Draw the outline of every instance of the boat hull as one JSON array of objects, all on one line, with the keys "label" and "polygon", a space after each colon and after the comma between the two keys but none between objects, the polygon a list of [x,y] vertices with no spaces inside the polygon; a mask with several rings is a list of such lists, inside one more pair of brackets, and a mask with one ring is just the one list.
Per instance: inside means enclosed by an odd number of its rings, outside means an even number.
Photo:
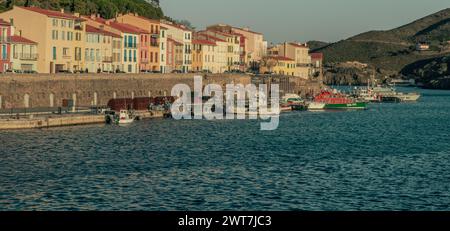
[{"label": "boat hull", "polygon": [[341,110],[346,109],[357,109],[362,110],[367,108],[367,103],[363,102],[355,102],[357,103],[343,104],[327,104],[325,105],[325,109],[337,109]]}]

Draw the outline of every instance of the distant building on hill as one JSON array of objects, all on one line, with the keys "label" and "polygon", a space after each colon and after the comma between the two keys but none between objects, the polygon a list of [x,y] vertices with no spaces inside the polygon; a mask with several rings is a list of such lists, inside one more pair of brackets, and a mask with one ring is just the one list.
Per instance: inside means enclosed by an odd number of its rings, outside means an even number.
[{"label": "distant building on hill", "polygon": [[430,48],[429,44],[422,42],[420,42],[416,44],[416,50],[419,51],[426,51],[430,49]]}]

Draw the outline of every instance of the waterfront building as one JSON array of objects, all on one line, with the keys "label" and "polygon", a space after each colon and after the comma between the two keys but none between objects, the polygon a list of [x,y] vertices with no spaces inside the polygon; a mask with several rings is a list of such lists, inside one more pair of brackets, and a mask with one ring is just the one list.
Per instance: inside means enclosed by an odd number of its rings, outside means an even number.
[{"label": "waterfront building", "polygon": [[[228,33],[219,31],[211,30],[208,30],[204,31],[200,31],[199,34],[203,34],[209,36],[215,40],[219,39],[220,41],[224,41],[226,44],[226,50],[225,54],[226,64],[226,71],[228,71],[239,70],[240,68],[241,53],[240,48],[241,50],[240,41],[240,35],[235,33]],[[205,39],[208,40],[208,38]]]},{"label": "waterfront building", "polygon": [[94,15],[87,16],[82,16],[86,21],[86,25],[90,26],[110,34],[112,40],[111,44],[112,56],[111,69],[115,72],[123,72],[122,57],[123,46],[122,39],[120,31],[115,29],[108,25],[109,23],[107,20],[102,18],[98,15]]},{"label": "waterfront building", "polygon": [[162,73],[166,73],[168,72],[167,67],[167,28],[162,26],[160,26],[160,33],[159,37],[160,49],[160,72]]},{"label": "waterfront building", "polygon": [[33,73],[37,72],[37,58],[38,60],[37,48],[38,44],[35,42],[19,35],[14,35],[10,37],[11,49],[11,67],[12,71],[20,73]]},{"label": "waterfront building", "polygon": [[194,71],[205,71],[213,73],[217,73],[215,69],[215,52],[216,46],[217,48],[216,42],[206,40],[202,40],[194,39],[193,41],[192,39],[193,49],[193,62],[192,67]]},{"label": "waterfront building", "polygon": [[103,25],[101,25],[97,28],[88,24],[86,26],[86,40],[85,51],[84,53],[85,57],[86,71],[91,73],[110,72],[115,72],[115,67],[113,64],[113,45],[115,39],[120,39],[120,35],[110,32],[105,30]]},{"label": "waterfront building", "polygon": [[296,67],[296,63],[294,59],[289,58],[281,56],[268,56],[263,58],[261,62],[260,69],[260,73],[267,73],[267,72],[279,75],[287,75],[294,76],[295,74]]},{"label": "waterfront building", "polygon": [[178,72],[182,72],[183,65],[184,63],[183,56],[184,48],[184,44],[181,42],[176,41],[176,40],[171,37],[167,37],[167,48],[166,58],[167,56],[166,63],[166,71],[168,72],[172,72],[176,71]]},{"label": "waterfront building", "polygon": [[267,43],[264,39],[263,34],[258,32],[253,31],[248,28],[244,28],[234,27],[229,25],[223,24],[215,24],[217,25],[208,26],[206,30],[216,30],[229,33],[234,33],[242,35],[241,40],[241,48],[243,49],[241,55],[241,60],[245,63],[245,67],[249,68],[256,67],[258,64],[266,54],[267,47]]},{"label": "waterfront building", "polygon": [[37,62],[37,69],[39,73],[54,73],[66,71],[70,72],[83,70],[84,66],[84,61],[82,57],[82,50],[84,49],[85,27],[85,20],[80,18],[78,14],[73,15],[65,13],[64,10],[58,11],[47,10],[35,7],[24,7],[14,6],[11,10],[1,13],[0,18],[12,21],[17,31],[20,31],[23,36],[32,40],[39,44],[37,53],[39,54]]},{"label": "waterfront building", "polygon": [[211,35],[207,33],[196,33],[194,37],[198,40],[204,40],[212,42],[216,44],[216,45],[212,50],[208,52],[211,57],[212,55],[212,61],[209,63],[211,71],[214,73],[223,73],[228,70],[228,55],[229,57],[228,48],[228,43],[227,41],[217,37]]},{"label": "waterfront building", "polygon": [[10,40],[12,33],[12,24],[2,19],[0,19],[0,71],[1,73],[5,72],[10,69],[11,65],[11,61],[10,59],[11,53]]},{"label": "waterfront building", "polygon": [[184,26],[183,25],[179,25],[175,23],[167,21],[163,20],[165,21],[161,21],[161,26],[167,28],[166,32],[168,37],[177,42],[183,44],[183,53],[182,57],[183,59],[183,63],[181,67],[181,71],[186,73],[190,71],[192,68],[192,31]]},{"label": "waterfront building", "polygon": [[323,66],[323,53],[310,53],[312,66],[312,76],[317,76],[321,75]]},{"label": "waterfront building", "polygon": [[121,52],[122,56],[122,60],[120,70],[126,73],[139,73],[140,65],[140,58],[139,51],[143,48],[140,45],[140,39],[143,37],[140,35],[149,35],[149,32],[131,25],[114,21],[106,21],[105,23],[116,30],[120,31],[122,39],[122,48]]},{"label": "waterfront building", "polygon": [[293,42],[287,42],[277,45],[276,49],[272,48],[272,52],[277,51],[279,56],[286,57],[295,60],[296,64],[296,68],[294,76],[300,77],[306,79],[310,77],[311,73],[311,58],[309,54],[309,49],[307,45]]},{"label": "waterfront building", "polygon": [[125,23],[136,27],[149,32],[149,34],[141,33],[140,38],[141,43],[140,46],[140,59],[141,57],[140,70],[143,71],[163,71],[160,64],[162,56],[161,58],[160,54],[162,54],[160,43],[160,28],[161,24],[159,20],[150,19],[140,16],[136,13],[128,13],[130,14],[120,15],[117,17],[117,21],[121,23]]}]

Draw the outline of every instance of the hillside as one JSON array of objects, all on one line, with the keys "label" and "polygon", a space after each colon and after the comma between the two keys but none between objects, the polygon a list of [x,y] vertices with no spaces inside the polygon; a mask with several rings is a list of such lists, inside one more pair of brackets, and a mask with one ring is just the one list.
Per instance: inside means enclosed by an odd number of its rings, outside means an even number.
[{"label": "hillside", "polygon": [[140,15],[150,18],[160,18],[164,17],[163,11],[159,6],[159,0],[6,0],[0,2],[0,13],[10,8],[14,5],[23,6],[27,5],[32,6],[36,6],[47,9],[58,10],[62,8],[69,12],[78,12],[85,15],[94,14],[99,14],[105,18],[113,18],[118,13],[136,12]]},{"label": "hillside", "polygon": [[[391,30],[383,31],[371,31],[357,35],[348,39],[331,44],[325,47],[314,50],[325,54],[325,62],[329,63],[351,61],[357,61],[370,64],[378,68],[385,69],[389,71],[400,71],[404,66],[419,60],[440,56],[448,49],[447,41],[450,41],[450,9],[446,9],[436,13],[420,19],[408,24]],[[416,42],[428,42],[431,46],[431,51],[423,52],[414,51]]]},{"label": "hillside", "polygon": [[402,74],[411,78],[415,78],[416,80],[421,82],[425,84],[425,87],[429,88],[450,89],[450,55],[440,57],[423,60],[418,61],[410,64],[404,67],[401,71]]}]

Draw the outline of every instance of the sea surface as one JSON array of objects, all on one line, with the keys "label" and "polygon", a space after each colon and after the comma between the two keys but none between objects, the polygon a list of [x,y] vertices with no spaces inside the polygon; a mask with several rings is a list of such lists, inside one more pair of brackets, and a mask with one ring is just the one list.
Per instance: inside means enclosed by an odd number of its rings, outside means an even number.
[{"label": "sea surface", "polygon": [[237,120],[203,121],[178,121],[167,119],[139,121],[129,126],[100,125],[0,132],[0,210],[183,210],[357,210],[450,210],[450,91],[407,89],[421,91],[423,96],[418,103],[390,104],[371,104],[367,111],[325,112],[294,112],[281,115],[279,128],[274,131],[260,131],[260,121]]}]

